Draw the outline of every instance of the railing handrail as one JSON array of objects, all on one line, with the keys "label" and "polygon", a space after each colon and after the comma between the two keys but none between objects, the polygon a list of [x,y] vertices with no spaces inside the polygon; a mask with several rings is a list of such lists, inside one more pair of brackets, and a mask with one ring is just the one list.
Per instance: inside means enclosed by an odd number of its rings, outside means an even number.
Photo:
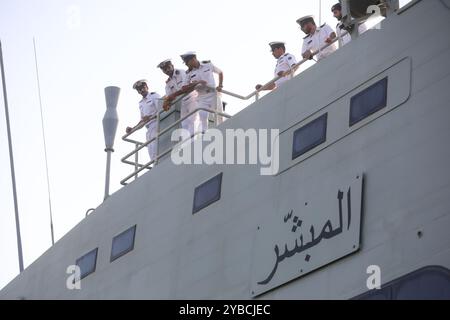
[{"label": "railing handrail", "polygon": [[275,83],[279,79],[289,75],[294,74],[301,65],[310,60],[315,56],[335,43],[339,41],[339,39],[348,34],[350,34],[346,31],[340,35],[340,37],[336,36],[333,40],[317,50],[312,53],[311,58],[307,59],[304,58],[296,64],[282,76],[277,76],[265,84],[259,89],[252,92],[248,96],[243,96],[233,92],[226,90],[222,89],[221,93],[243,100],[247,100],[257,95],[267,87]]},{"label": "railing handrail", "polygon": [[[197,132],[192,136],[180,142],[161,153],[159,153],[159,137],[175,127],[187,118],[200,111],[204,111],[215,114],[215,122],[217,125],[217,117],[219,116],[228,118],[232,117],[225,113],[217,111],[216,109],[201,108],[197,108],[179,119],[161,131],[160,130],[160,117],[162,113],[167,112],[164,110],[159,110],[155,115],[151,117],[145,122],[134,128],[122,137],[123,141],[135,144],[135,149],[126,155],[121,160],[120,162],[135,166],[135,171],[120,181],[121,185],[126,185],[128,180],[133,177],[137,178],[139,173],[145,169],[149,169],[152,164],[157,164],[160,158],[171,152],[176,145],[179,145],[190,139],[201,132]],[[321,52],[342,39],[346,35],[350,32],[344,31],[340,36],[336,36],[333,40],[312,53],[309,59],[304,58],[297,63],[282,76],[277,76],[265,84],[259,89],[252,92],[248,96],[243,96],[224,89],[220,90],[221,93],[243,100],[247,100],[254,96],[258,99],[258,94],[263,90],[274,83],[281,78],[288,76],[295,73],[301,65],[308,61]],[[157,123],[157,129],[156,136],[145,142],[138,141],[128,138],[131,135],[156,119]],[[138,152],[154,141],[157,141],[156,149],[156,158],[145,164],[138,163]],[[170,107],[174,105],[192,92],[188,92],[178,96],[175,100],[170,103]],[[137,156],[134,163],[127,159],[133,155]],[[217,93],[219,92],[215,88],[207,87]],[[157,100],[165,101],[165,96]]]},{"label": "railing handrail", "polygon": [[[206,111],[212,113],[217,113],[217,115],[225,117],[230,118],[231,116],[225,113],[219,112],[213,112],[215,111],[207,108],[197,108],[178,120],[176,121],[171,125],[159,132],[158,131],[159,135],[161,135],[165,133],[192,115],[199,111]],[[157,136],[154,137],[146,142],[142,142],[134,141],[135,140],[127,141],[129,140],[123,138],[123,140],[128,142],[137,143],[139,144],[139,147],[135,150],[131,152],[124,156],[121,160],[123,162],[129,158],[131,156],[138,151],[142,149],[155,140],[156,140]],[[136,129],[135,131],[132,132],[136,132]]]},{"label": "railing handrail", "polygon": [[[127,138],[130,136],[130,135],[139,130],[145,126],[153,120],[157,118],[157,116],[164,112],[167,112],[164,110],[159,110],[158,113],[160,114],[151,116],[147,121],[134,128],[128,133],[126,133],[123,137],[122,135],[122,140],[127,142],[134,143],[140,143],[142,142],[135,141]],[[179,102],[181,100],[188,95],[192,93],[191,92],[187,92],[187,93],[182,94],[176,98],[175,99],[175,100],[170,103],[170,106],[172,106]],[[156,100],[163,101],[164,101],[166,96],[163,96],[163,97]]]},{"label": "railing handrail", "polygon": [[[200,111],[204,111],[215,114],[215,123],[217,123],[217,116],[228,118],[232,117],[229,114],[217,111],[217,109],[197,108],[192,111],[183,117],[182,117],[161,131],[159,130],[160,116],[166,110],[159,110],[156,115],[150,117],[150,119],[136,127],[128,133],[123,136],[121,140],[135,144],[135,149],[124,156],[120,161],[123,163],[135,166],[135,171],[120,181],[121,185],[126,185],[128,180],[134,176],[137,178],[137,175],[142,171],[149,168],[153,164],[157,164],[160,158],[164,156],[172,150],[173,150],[174,146],[169,148],[160,154],[158,148],[160,136],[171,130],[187,118]],[[156,136],[145,142],[140,142],[129,138],[130,135],[139,130],[156,118],[157,124],[157,129]],[[141,164],[136,160],[135,162],[127,161],[131,156],[139,154],[137,153],[154,141],[157,141],[157,148],[156,157],[147,163],[145,164]],[[181,95],[172,102],[169,106],[173,106],[190,93],[191,92]],[[193,135],[194,136],[202,132],[198,132]],[[185,139],[177,144],[185,142]],[[217,91],[213,88],[207,87],[210,89]],[[163,98],[158,100],[164,100]],[[193,137],[189,137],[190,140]]]}]

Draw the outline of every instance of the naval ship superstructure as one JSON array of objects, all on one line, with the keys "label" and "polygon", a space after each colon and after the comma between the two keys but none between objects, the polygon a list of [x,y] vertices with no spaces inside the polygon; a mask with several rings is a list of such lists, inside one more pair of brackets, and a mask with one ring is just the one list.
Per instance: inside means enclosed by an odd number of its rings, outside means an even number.
[{"label": "naval ship superstructure", "polygon": [[[380,28],[371,29],[216,127],[223,133],[228,129],[279,129],[279,135],[265,142],[272,147],[279,146],[279,160],[272,158],[277,168],[269,175],[261,174],[262,165],[234,165],[220,164],[176,165],[167,157],[136,179],[124,181],[126,185],[111,196],[10,283],[0,293],[0,299],[350,299],[450,299],[450,89],[450,0],[417,0],[400,9],[392,7],[397,1],[341,1],[348,6],[390,5]],[[81,267],[81,282],[72,281],[70,268],[73,264]]]}]

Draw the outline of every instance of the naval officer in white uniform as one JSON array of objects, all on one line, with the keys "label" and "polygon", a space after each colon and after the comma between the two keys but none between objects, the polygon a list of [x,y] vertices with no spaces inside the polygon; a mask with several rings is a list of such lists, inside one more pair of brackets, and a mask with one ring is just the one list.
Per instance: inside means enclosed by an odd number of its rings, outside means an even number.
[{"label": "naval officer in white uniform", "polygon": [[[154,92],[149,92],[148,84],[147,80],[140,80],[134,83],[133,88],[141,95],[143,99],[139,103],[139,107],[140,111],[141,119],[137,125],[133,127],[127,127],[125,132],[129,133],[137,127],[144,123],[147,129],[146,137],[147,141],[148,141],[156,136],[157,126],[156,119],[151,118],[156,117],[157,113],[162,110],[160,99],[160,95]],[[156,159],[156,149],[157,144],[156,140],[147,145],[150,158],[151,161]],[[152,119],[149,123],[145,123],[151,119]]]},{"label": "naval officer in white uniform", "polygon": [[[223,106],[220,97],[220,92],[223,87],[223,72],[209,61],[204,61],[200,63],[197,59],[195,52],[190,51],[181,55],[181,58],[188,67],[186,74],[186,82],[182,89],[188,91],[197,90],[197,101],[196,108],[204,108],[223,112]],[[208,119],[209,113],[205,111],[199,111],[199,126],[198,130],[201,132],[205,132],[208,127]],[[219,82],[218,86],[216,86],[216,82],[214,77],[214,73],[218,74]],[[218,123],[222,122],[222,117],[218,116]]]},{"label": "naval officer in white uniform", "polygon": [[[181,106],[180,115],[182,119],[188,114],[196,109],[197,97],[197,91],[194,90],[189,93],[182,89],[186,81],[186,71],[179,69],[175,69],[170,59],[160,62],[157,67],[161,69],[169,78],[167,79],[165,89],[166,95],[163,107],[166,111],[170,109],[170,104],[180,95],[186,94],[181,100]],[[195,123],[199,115],[194,114],[181,122],[181,128],[188,130],[191,136],[194,134]]]},{"label": "naval officer in white uniform", "polygon": [[297,62],[295,56],[289,53],[286,53],[285,44],[286,43],[277,41],[269,43],[271,50],[272,54],[277,61],[274,74],[275,74],[275,77],[280,76],[280,78],[270,85],[264,87],[260,84],[256,85],[256,90],[272,90],[279,87],[285,82],[293,78],[293,74],[294,68]]},{"label": "naval officer in white uniform", "polygon": [[307,35],[303,38],[302,55],[304,59],[313,59],[312,53],[316,51],[320,50],[316,56],[318,61],[319,61],[325,58],[335,51],[337,48],[335,43],[322,50],[321,48],[327,44],[330,44],[336,37],[336,35],[332,28],[325,23],[319,27],[316,26],[313,16],[309,15],[298,19],[297,22],[300,26],[302,31]]}]

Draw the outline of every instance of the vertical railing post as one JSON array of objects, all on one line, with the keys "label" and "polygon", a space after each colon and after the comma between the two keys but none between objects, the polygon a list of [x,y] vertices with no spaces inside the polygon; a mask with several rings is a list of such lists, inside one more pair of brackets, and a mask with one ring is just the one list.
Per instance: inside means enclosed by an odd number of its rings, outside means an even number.
[{"label": "vertical railing post", "polygon": [[[138,149],[139,147],[139,143],[135,143],[135,172],[137,172],[139,168],[138,164],[139,158],[139,153]],[[135,181],[138,177],[138,173],[136,173],[135,176]]]},{"label": "vertical railing post", "polygon": [[218,108],[221,108],[220,104],[222,103],[221,98],[219,101],[219,92],[216,91],[215,93],[216,97],[216,108],[214,110],[214,126],[217,127],[218,123]]},{"label": "vertical railing post", "polygon": [[156,141],[153,142],[156,142],[156,157],[154,163],[154,165],[157,165],[159,160],[159,145],[160,127],[160,113],[158,110],[156,120],[157,121],[157,125],[156,132],[157,132],[156,137]]}]

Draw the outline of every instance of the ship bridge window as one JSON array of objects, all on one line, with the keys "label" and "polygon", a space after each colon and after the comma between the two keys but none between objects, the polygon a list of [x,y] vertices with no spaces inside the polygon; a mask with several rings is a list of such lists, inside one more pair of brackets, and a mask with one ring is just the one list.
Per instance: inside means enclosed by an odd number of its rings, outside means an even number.
[{"label": "ship bridge window", "polygon": [[375,289],[353,298],[357,300],[450,300],[450,271],[446,268],[435,266],[430,266],[418,270],[412,273],[406,275],[387,284],[382,286],[379,290]]},{"label": "ship bridge window", "polygon": [[111,262],[131,251],[134,249],[135,237],[136,225],[118,235],[113,238],[112,243],[110,262]]},{"label": "ship bridge window", "polygon": [[221,196],[222,172],[220,174],[207,181],[196,188],[194,193],[193,214],[194,214],[206,207],[219,200]]},{"label": "ship bridge window", "polygon": [[327,121],[327,112],[325,114],[316,119],[302,127],[298,129],[294,132],[293,143],[292,156],[292,160],[293,160],[326,141]]},{"label": "ship bridge window", "polygon": [[387,92],[388,78],[386,77],[351,98],[350,107],[350,127],[387,106]]},{"label": "ship bridge window", "polygon": [[98,248],[96,248],[83,256],[80,258],[76,260],[76,265],[79,266],[81,272],[80,276],[80,280],[84,278],[95,271],[96,269],[96,265]]}]

